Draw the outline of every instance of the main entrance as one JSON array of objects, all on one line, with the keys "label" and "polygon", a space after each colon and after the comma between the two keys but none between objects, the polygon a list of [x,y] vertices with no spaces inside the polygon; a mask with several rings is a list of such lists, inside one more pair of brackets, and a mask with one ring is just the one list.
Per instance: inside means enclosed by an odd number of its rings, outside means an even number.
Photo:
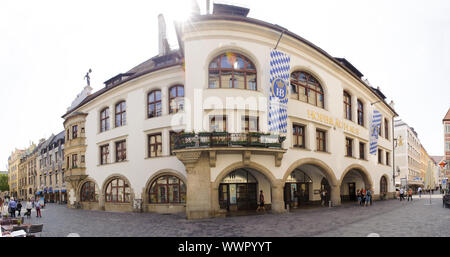
[{"label": "main entrance", "polygon": [[[258,181],[255,177],[249,170],[245,169],[237,169],[229,174],[224,178],[219,186],[219,204],[221,209],[225,209],[229,211],[250,210],[256,210],[258,202],[257,203],[258,195]],[[266,194],[266,197],[270,196]]]},{"label": "main entrance", "polygon": [[303,205],[307,204],[309,202],[310,196],[309,188],[312,181],[310,177],[304,172],[298,169],[295,169],[286,180],[284,191],[285,197],[285,204],[289,205],[291,209],[292,208],[296,208]]}]

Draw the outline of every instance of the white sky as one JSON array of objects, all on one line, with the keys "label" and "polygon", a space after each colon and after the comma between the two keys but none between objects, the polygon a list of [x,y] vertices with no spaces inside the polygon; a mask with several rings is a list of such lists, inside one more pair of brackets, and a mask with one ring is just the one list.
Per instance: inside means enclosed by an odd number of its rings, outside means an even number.
[{"label": "white sky", "polygon": [[[85,85],[83,77],[91,67],[91,85],[96,91],[103,87],[103,82],[117,74],[128,70],[158,53],[157,15],[161,12],[165,15],[170,45],[176,46],[172,18],[185,16],[190,0],[149,1],[145,0],[109,1],[52,1],[48,0],[30,1],[2,0],[0,11],[0,132],[0,170],[6,169],[8,156],[15,147],[24,148],[32,141],[36,142],[41,138],[46,138],[63,130],[62,116],[75,97]],[[422,143],[430,155],[443,155],[443,131],[442,120],[450,106],[450,0],[407,1],[331,0],[300,1],[296,0],[236,0],[219,2],[236,4],[250,9],[249,17],[280,25],[308,40],[333,56],[344,57],[365,75],[373,86],[378,86],[387,97],[387,101],[394,100],[399,116],[416,130]],[[203,12],[206,0],[197,0]]]}]

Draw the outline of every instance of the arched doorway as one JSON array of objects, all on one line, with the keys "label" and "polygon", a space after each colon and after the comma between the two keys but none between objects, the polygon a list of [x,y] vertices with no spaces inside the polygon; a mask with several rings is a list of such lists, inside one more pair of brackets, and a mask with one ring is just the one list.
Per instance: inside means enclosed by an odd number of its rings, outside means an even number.
[{"label": "arched doorway", "polygon": [[289,175],[286,181],[284,189],[285,199],[285,204],[289,205],[291,209],[292,208],[297,208],[310,202],[310,189],[312,182],[311,178],[303,171],[297,168]]},{"label": "arched doorway", "polygon": [[352,166],[347,168],[343,175],[341,179],[340,185],[340,189],[341,201],[357,201],[357,191],[362,189],[366,190],[370,189],[372,192],[372,197],[374,194],[373,185],[369,174],[364,168],[357,166]]},{"label": "arched doorway", "polygon": [[[290,166],[293,167],[287,170],[292,172],[285,174],[284,194],[285,208],[296,208],[314,205],[321,205],[321,192],[326,191],[326,200],[327,202],[331,200],[333,196],[333,189],[332,184],[337,189],[337,183],[332,170],[325,164],[320,161],[312,159],[307,160],[300,160],[292,164],[298,166]],[[333,204],[339,205],[341,203],[337,201]]]},{"label": "arched doorway", "polygon": [[380,197],[381,199],[385,199],[387,194],[388,189],[387,186],[388,188],[387,180],[385,176],[382,176],[380,180]]},{"label": "arched doorway", "polygon": [[265,203],[270,205],[270,188],[271,188],[269,180],[261,173],[251,168],[239,168],[232,171],[222,179],[219,185],[219,203],[220,209],[224,209],[228,211],[241,211],[256,210],[260,191],[263,190],[265,198]]}]

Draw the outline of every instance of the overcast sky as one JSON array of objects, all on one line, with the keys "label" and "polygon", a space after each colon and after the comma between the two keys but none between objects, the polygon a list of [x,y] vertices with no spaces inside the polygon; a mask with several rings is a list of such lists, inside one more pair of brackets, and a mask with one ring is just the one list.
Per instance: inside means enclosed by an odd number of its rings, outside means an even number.
[{"label": "overcast sky", "polygon": [[[2,0],[0,11],[0,126],[0,170],[6,169],[8,156],[14,148],[26,148],[31,141],[37,142],[41,138],[46,138],[63,130],[63,115],[75,97],[85,85],[84,76],[91,67],[91,85],[96,91],[103,87],[104,81],[158,54],[158,42],[157,15],[162,12],[166,18],[169,42],[173,47],[177,47],[172,19],[186,17],[189,1],[166,0],[162,1],[137,0],[117,1],[52,1],[48,0],[30,1]],[[310,41],[333,56],[344,57],[363,73],[373,86],[378,86],[387,97],[387,101],[394,100],[396,110],[402,119],[418,132],[420,140],[430,155],[443,155],[443,131],[442,120],[450,106],[450,0],[409,1],[325,0],[303,1],[278,0],[274,1],[250,0],[220,1],[250,8],[249,17],[280,25]],[[198,0],[200,7],[204,12],[206,0]]]}]

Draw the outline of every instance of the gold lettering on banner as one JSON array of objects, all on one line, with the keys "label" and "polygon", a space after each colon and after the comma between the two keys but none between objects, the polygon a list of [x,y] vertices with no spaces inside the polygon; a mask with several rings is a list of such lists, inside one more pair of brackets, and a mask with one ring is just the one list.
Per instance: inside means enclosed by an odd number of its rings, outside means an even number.
[{"label": "gold lettering on banner", "polygon": [[308,119],[320,122],[320,123],[324,123],[339,128],[356,135],[359,135],[359,129],[355,126],[340,119],[331,117],[331,116],[311,110],[308,109],[307,112]]}]

